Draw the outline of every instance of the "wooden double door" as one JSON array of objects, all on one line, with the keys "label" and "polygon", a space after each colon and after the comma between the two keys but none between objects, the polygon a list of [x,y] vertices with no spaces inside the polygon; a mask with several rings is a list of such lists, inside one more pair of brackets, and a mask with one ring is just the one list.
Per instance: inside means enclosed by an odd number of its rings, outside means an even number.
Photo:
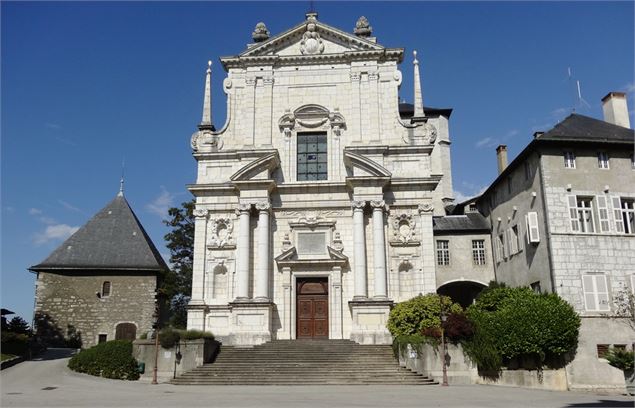
[{"label": "wooden double door", "polygon": [[297,301],[296,326],[297,330],[296,339],[328,338],[328,329],[329,325],[328,310],[328,278],[306,278],[297,280]]}]

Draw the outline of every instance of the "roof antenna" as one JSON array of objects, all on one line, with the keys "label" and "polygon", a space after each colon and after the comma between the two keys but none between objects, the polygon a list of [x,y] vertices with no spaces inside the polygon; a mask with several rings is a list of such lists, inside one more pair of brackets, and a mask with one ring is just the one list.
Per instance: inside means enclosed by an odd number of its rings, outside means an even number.
[{"label": "roof antenna", "polygon": [[580,81],[578,80],[575,82],[577,83],[577,87],[578,103],[580,104],[582,103],[588,107],[586,108],[590,108],[590,107],[589,103],[585,100],[584,99],[581,94],[581,90]]},{"label": "roof antenna", "polygon": [[[568,67],[568,75],[567,80],[569,84],[569,86],[572,86],[572,71],[571,67]],[[571,110],[572,108],[572,113],[575,113],[576,109],[576,105],[577,103],[574,95],[572,93],[572,105]]]},{"label": "roof antenna", "polygon": [[122,161],[122,166],[120,182],[120,189],[118,195],[118,196],[123,197],[124,193],[124,180],[125,162],[125,158],[123,158]]},{"label": "roof antenna", "polygon": [[314,1],[312,0],[309,1],[310,5],[309,12],[311,13],[315,13],[314,5]]}]

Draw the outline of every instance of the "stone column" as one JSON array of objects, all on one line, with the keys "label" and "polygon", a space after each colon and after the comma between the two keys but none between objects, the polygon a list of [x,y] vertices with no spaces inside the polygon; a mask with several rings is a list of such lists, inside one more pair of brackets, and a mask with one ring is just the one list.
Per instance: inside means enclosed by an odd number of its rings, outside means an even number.
[{"label": "stone column", "polygon": [[194,260],[192,268],[192,291],[190,304],[204,304],[205,271],[206,255],[206,239],[208,210],[204,209],[194,209],[195,223],[194,246]]},{"label": "stone column", "polygon": [[269,267],[270,263],[269,238],[270,237],[269,230],[270,223],[269,218],[269,213],[271,206],[267,200],[256,204],[256,208],[259,214],[258,227],[258,243],[256,275],[255,280],[254,297],[260,301],[269,301]]},{"label": "stone column", "polygon": [[378,201],[371,201],[371,205],[373,209],[373,214],[372,218],[373,224],[373,249],[374,271],[374,290],[375,288],[374,298],[379,299],[387,299],[387,282],[386,259],[385,234],[384,231],[384,214],[385,202],[382,200]]},{"label": "stone column", "polygon": [[236,301],[245,301],[249,299],[249,273],[251,246],[250,237],[250,210],[251,204],[240,204],[235,213],[239,216],[239,228],[237,240],[237,252],[236,263],[237,286]]},{"label": "stone column", "polygon": [[364,226],[364,209],[366,202],[364,201],[352,201],[353,213],[353,236],[354,258],[354,299],[367,299],[367,288],[365,239]]},{"label": "stone column", "polygon": [[424,294],[431,293],[436,293],[436,262],[433,231],[433,205],[426,203],[418,206],[420,218],[421,232],[421,249],[422,271],[423,275],[421,280],[419,292]]},{"label": "stone column", "polygon": [[334,339],[343,339],[342,298],[342,270],[341,266],[335,266],[332,268],[331,279],[331,304],[330,308],[331,318],[331,325],[329,338]]}]

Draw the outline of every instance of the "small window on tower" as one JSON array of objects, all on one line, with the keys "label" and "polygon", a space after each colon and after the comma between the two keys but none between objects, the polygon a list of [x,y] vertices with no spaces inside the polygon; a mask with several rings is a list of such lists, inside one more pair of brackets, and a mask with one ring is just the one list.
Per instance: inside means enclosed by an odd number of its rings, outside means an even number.
[{"label": "small window on tower", "polygon": [[102,297],[106,297],[110,296],[111,292],[111,282],[109,281],[104,281],[102,287]]}]

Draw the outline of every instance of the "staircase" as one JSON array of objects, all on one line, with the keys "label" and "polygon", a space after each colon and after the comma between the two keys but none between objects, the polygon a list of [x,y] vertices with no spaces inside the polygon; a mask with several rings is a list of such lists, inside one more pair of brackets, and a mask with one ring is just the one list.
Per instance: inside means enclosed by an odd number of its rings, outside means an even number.
[{"label": "staircase", "polygon": [[205,364],[174,379],[170,383],[185,385],[304,385],[327,384],[390,384],[415,385],[438,384],[437,382],[399,366],[393,356],[391,346],[377,345],[360,345],[348,340],[277,340],[250,348],[242,348],[230,346],[223,346],[219,355],[214,363]]}]

